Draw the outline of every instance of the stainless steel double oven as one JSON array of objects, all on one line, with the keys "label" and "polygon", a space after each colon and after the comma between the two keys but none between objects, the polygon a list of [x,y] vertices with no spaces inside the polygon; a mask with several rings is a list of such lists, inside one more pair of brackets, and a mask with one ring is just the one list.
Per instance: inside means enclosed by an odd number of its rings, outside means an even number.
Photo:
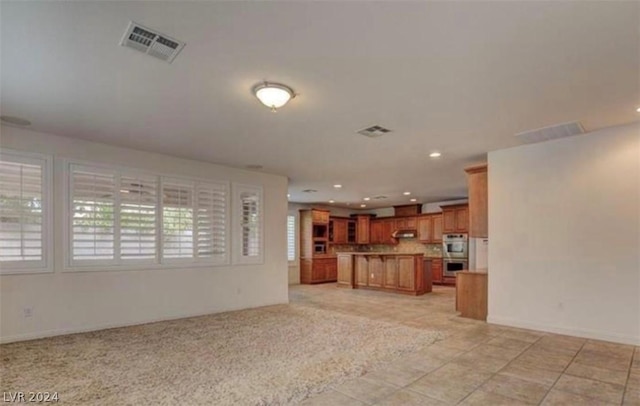
[{"label": "stainless steel double oven", "polygon": [[443,272],[444,276],[455,276],[456,272],[468,269],[468,238],[467,234],[447,234],[443,236]]}]

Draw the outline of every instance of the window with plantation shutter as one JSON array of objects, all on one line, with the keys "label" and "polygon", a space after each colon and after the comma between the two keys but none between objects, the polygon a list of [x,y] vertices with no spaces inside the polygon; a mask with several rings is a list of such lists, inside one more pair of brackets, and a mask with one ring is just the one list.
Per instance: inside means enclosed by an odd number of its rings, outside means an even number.
[{"label": "window with plantation shutter", "polygon": [[287,215],[287,255],[288,261],[295,261],[296,257],[295,231],[295,215]]},{"label": "window with plantation shutter", "polygon": [[187,181],[175,181],[163,179],[163,258],[194,258],[194,205],[195,183]]},{"label": "window with plantation shutter", "polygon": [[50,271],[48,256],[50,240],[49,236],[50,172],[50,159],[44,155],[5,151],[0,154],[0,270],[4,273],[15,273],[27,271]]},{"label": "window with plantation shutter", "polygon": [[71,175],[71,243],[72,257],[73,261],[107,261],[115,259],[116,182],[115,174],[73,165]]},{"label": "window with plantation shutter", "polygon": [[204,182],[163,178],[163,259],[190,258],[200,262],[225,262],[227,257],[227,185],[223,183]]},{"label": "window with plantation shutter", "polygon": [[222,183],[199,183],[196,188],[197,192],[196,209],[196,225],[197,235],[196,254],[198,258],[203,259],[210,258],[215,261],[220,262],[226,262],[227,254],[227,239],[228,233],[227,218],[228,196],[228,188],[226,184]]},{"label": "window with plantation shutter", "polygon": [[237,248],[234,262],[243,264],[262,263],[263,259],[263,246],[262,189],[256,186],[238,185],[234,185],[234,208],[236,211],[234,215],[237,226]]},{"label": "window with plantation shutter", "polygon": [[157,185],[158,181],[156,176],[138,176],[120,175],[119,193],[120,197],[119,202],[120,256],[121,260],[155,260],[157,252],[157,210],[158,200]]}]

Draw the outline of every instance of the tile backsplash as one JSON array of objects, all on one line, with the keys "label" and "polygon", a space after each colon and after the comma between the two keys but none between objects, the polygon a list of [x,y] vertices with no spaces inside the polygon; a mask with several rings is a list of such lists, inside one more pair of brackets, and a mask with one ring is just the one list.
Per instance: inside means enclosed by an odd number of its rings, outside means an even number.
[{"label": "tile backsplash", "polygon": [[397,245],[384,245],[380,244],[358,245],[331,245],[330,248],[329,254],[334,254],[337,252],[392,252],[415,253],[422,253],[426,256],[433,257],[442,257],[442,248],[441,244],[424,244],[419,242],[415,239],[401,239]]}]

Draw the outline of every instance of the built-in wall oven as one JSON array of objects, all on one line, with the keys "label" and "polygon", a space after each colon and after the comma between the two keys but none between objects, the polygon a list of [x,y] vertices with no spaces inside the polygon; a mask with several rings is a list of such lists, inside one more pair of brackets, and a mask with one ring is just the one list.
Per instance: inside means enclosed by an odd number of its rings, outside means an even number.
[{"label": "built-in wall oven", "polygon": [[468,259],[468,238],[467,234],[447,234],[443,236],[443,258],[459,258]]},{"label": "built-in wall oven", "polygon": [[443,261],[443,275],[448,276],[455,277],[457,272],[464,270],[468,270],[468,259],[450,259],[445,258]]}]

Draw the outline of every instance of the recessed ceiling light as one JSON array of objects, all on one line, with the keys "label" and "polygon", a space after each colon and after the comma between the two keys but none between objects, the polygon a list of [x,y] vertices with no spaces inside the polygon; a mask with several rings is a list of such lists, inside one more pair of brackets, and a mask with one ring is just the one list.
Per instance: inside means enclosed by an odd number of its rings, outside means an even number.
[{"label": "recessed ceiling light", "polygon": [[407,196],[411,194],[411,192],[405,191],[407,192],[403,192],[403,195]]},{"label": "recessed ceiling light", "polygon": [[639,106],[636,110],[636,111],[640,113],[640,108]]},{"label": "recessed ceiling light", "polygon": [[268,107],[274,112],[279,108],[283,107],[288,101],[296,96],[295,92],[288,86],[282,84],[267,82],[266,81],[253,86],[252,91],[254,94],[264,105]]},{"label": "recessed ceiling light", "polygon": [[371,199],[368,197],[363,198],[364,201],[368,201]]},{"label": "recessed ceiling light", "polygon": [[289,194],[287,194],[287,198],[290,198],[292,196]]},{"label": "recessed ceiling light", "polygon": [[14,125],[19,126],[27,126],[32,125],[30,121],[23,118],[13,116],[9,116],[3,115],[4,116],[0,116],[0,121],[2,121],[2,123]]},{"label": "recessed ceiling light", "polygon": [[411,202],[415,202],[418,200],[415,198],[410,199]]},{"label": "recessed ceiling light", "polygon": [[363,208],[367,207],[366,204],[361,204],[360,207]]},{"label": "recessed ceiling light", "polygon": [[330,201],[328,202],[332,204],[336,202],[333,200],[328,200]]},{"label": "recessed ceiling light", "polygon": [[338,189],[343,187],[342,186],[341,184],[340,184],[334,184],[333,187]]},{"label": "recessed ceiling light", "polygon": [[441,153],[436,151],[433,152],[428,155],[432,158],[437,158],[441,157]]}]

